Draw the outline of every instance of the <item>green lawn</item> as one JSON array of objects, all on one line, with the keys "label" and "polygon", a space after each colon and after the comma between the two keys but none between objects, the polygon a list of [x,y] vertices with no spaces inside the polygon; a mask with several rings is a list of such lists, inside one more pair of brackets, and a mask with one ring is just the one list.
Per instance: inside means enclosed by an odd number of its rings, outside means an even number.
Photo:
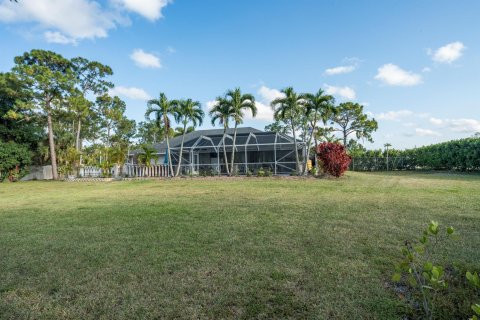
[{"label": "green lawn", "polygon": [[459,231],[459,238],[448,243],[444,256],[466,268],[480,270],[480,176],[472,175],[400,173],[396,174],[351,173],[340,179],[283,179],[275,178],[191,179],[100,183],[35,182],[0,184],[0,319],[106,319],[199,318],[361,318],[378,319],[401,318],[406,308],[396,295],[390,281],[394,264],[400,257],[399,250],[403,240],[417,237],[430,220],[434,219]]}]

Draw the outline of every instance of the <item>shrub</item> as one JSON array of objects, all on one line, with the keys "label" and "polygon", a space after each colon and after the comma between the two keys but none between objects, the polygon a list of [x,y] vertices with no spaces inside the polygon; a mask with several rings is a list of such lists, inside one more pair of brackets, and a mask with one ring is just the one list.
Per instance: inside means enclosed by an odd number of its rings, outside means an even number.
[{"label": "shrub", "polygon": [[0,177],[8,178],[11,181],[16,181],[24,173],[26,166],[30,165],[31,163],[32,154],[31,153],[26,146],[12,142],[4,143],[0,141]]},{"label": "shrub", "polygon": [[336,177],[342,176],[348,168],[351,160],[351,157],[347,154],[344,146],[337,143],[325,142],[317,146],[317,155],[318,159],[322,164],[324,171]]},{"label": "shrub", "polygon": [[252,173],[248,168],[246,174],[247,177],[251,177],[252,175]]},{"label": "shrub", "polygon": [[265,177],[265,169],[264,171],[263,167],[262,167],[258,169],[257,173],[257,177]]}]

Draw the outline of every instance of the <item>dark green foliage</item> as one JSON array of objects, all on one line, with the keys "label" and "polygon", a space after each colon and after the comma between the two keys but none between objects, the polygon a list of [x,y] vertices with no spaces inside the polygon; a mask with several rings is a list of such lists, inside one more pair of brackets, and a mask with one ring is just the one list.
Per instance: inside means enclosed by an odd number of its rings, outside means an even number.
[{"label": "dark green foliage", "polygon": [[[480,138],[476,137],[450,141],[413,149],[401,150],[389,149],[389,160],[390,170],[413,170],[417,169],[424,170],[445,170],[468,171],[480,171]],[[349,153],[354,157],[350,168],[357,171],[386,170],[386,155],[385,150],[369,150],[367,151],[356,148],[354,152]]]},{"label": "dark green foliage", "polygon": [[16,142],[7,142],[5,143],[0,141],[0,182],[4,178],[19,173],[19,171],[24,171],[26,167],[31,164],[32,155],[27,146],[15,143]]}]

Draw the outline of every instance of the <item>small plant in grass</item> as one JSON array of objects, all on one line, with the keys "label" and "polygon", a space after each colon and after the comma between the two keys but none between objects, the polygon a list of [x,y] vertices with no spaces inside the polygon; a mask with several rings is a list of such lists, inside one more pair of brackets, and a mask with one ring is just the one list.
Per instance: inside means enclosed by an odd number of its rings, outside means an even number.
[{"label": "small plant in grass", "polygon": [[406,276],[409,284],[413,288],[419,293],[422,299],[422,303],[425,319],[433,319],[433,307],[432,302],[435,295],[441,290],[447,288],[447,283],[444,276],[445,275],[443,267],[434,263],[433,256],[435,249],[442,245],[443,241],[454,233],[452,226],[442,230],[437,222],[432,221],[424,231],[422,237],[416,241],[406,240],[402,249],[403,259],[396,267],[396,271],[391,279],[396,282],[401,281],[402,276]]},{"label": "small plant in grass", "polygon": [[247,177],[251,177],[252,175],[252,171],[251,173],[250,169],[247,169],[246,175]]},{"label": "small plant in grass", "polygon": [[312,167],[312,169],[310,171],[311,175],[316,176],[317,176],[318,172],[318,169],[316,167]]},{"label": "small plant in grass", "polygon": [[258,169],[257,173],[257,177],[265,177],[265,169],[264,171],[263,167],[262,167]]},{"label": "small plant in grass", "polygon": [[[478,290],[480,290],[480,279],[479,274],[475,272],[476,273],[466,272],[466,277],[468,281],[472,286]],[[476,303],[472,304],[471,308],[474,312],[476,314],[472,316],[471,320],[478,320],[480,316],[480,304]]]},{"label": "small plant in grass", "polygon": [[298,174],[299,173],[295,170],[293,170],[290,172],[290,176],[297,176]]}]

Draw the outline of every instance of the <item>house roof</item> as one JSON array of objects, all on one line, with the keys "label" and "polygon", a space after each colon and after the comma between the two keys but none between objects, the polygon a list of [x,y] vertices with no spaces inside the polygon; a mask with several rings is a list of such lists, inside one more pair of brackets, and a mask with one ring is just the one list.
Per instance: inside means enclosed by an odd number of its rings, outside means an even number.
[{"label": "house roof", "polygon": [[[273,145],[276,141],[277,143],[292,144],[293,142],[293,138],[282,134],[277,134],[274,132],[266,132],[250,127],[242,127],[237,128],[236,145],[245,145],[247,142],[253,145],[250,147],[258,148],[258,145]],[[199,148],[212,148],[218,146],[221,142],[224,133],[224,129],[209,129],[207,130],[198,130],[185,135],[184,145],[184,149],[190,148],[194,145]],[[180,148],[182,137],[182,135],[169,140],[171,150]],[[166,152],[167,146],[166,142],[162,142],[153,145],[152,147],[160,154],[164,154]],[[228,128],[226,133],[233,137],[234,132],[234,128]],[[227,146],[232,145],[232,138],[226,138],[225,145]],[[131,153],[135,154],[142,151],[138,150]],[[198,139],[203,136],[209,139]],[[254,135],[249,140],[250,133]]]},{"label": "house roof", "polygon": [[[223,128],[221,129],[214,129],[198,130],[185,134],[185,143],[189,141],[196,140],[202,136],[216,136],[218,135],[223,136],[224,130]],[[237,136],[246,134],[247,135],[251,133],[259,133],[263,131],[250,127],[238,127],[237,130]],[[181,146],[182,136],[178,136],[169,140],[170,146],[172,148],[176,148]],[[164,153],[166,151],[167,145],[165,141],[155,144],[152,147],[160,153]],[[234,129],[232,128],[227,128],[227,134],[234,134]]]}]

